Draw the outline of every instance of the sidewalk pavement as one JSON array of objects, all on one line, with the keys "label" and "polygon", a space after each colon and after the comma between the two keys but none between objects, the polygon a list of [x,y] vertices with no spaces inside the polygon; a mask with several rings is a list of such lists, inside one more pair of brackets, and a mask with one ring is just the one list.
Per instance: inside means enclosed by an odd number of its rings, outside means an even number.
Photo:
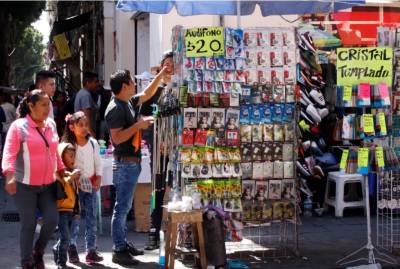
[{"label": "sidewalk pavement", "polygon": [[[285,258],[272,258],[267,252],[263,257],[257,254],[243,254],[238,256],[252,268],[287,269],[329,269],[344,268],[336,265],[336,261],[352,251],[357,249],[366,244],[366,221],[364,216],[347,216],[341,219],[327,215],[323,217],[313,217],[303,219],[303,223],[299,228],[299,257]],[[19,222],[6,222],[2,221],[0,224],[0,267],[10,269],[19,268]],[[98,242],[99,250],[103,255],[105,260],[101,265],[95,266],[89,266],[82,263],[76,266],[71,265],[71,268],[115,269],[124,268],[111,262],[111,251],[112,243],[110,235],[110,218],[103,218],[104,228],[104,233],[98,236]],[[149,269],[158,268],[158,249],[150,252],[145,252],[145,255],[136,257],[141,261],[140,265],[133,268],[144,268]],[[128,239],[134,243],[137,247],[143,247],[147,239],[147,234],[132,232],[134,223],[131,220],[128,224],[129,231]],[[55,269],[51,250],[51,246],[56,242],[51,240],[46,250],[45,259],[47,269]],[[78,249],[81,261],[85,259],[83,228],[78,243]],[[184,268],[188,268],[177,260],[174,267],[178,269]],[[396,266],[385,266],[382,268],[389,269],[400,268],[400,259]],[[360,257],[367,257],[367,253],[364,251]],[[372,223],[376,224],[376,219],[372,218]],[[373,234],[375,234],[375,225],[373,225]]]}]

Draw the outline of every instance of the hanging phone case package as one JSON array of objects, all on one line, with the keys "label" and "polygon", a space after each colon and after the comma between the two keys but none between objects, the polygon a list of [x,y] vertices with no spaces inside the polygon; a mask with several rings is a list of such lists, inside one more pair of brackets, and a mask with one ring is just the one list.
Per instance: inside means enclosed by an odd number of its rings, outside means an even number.
[{"label": "hanging phone case package", "polygon": [[281,30],[274,28],[276,29],[271,29],[269,32],[270,42],[270,46],[273,47],[281,48],[283,45],[283,41],[282,34]]},{"label": "hanging phone case package", "polygon": [[283,66],[283,60],[282,49],[278,48],[274,48],[272,49],[271,49],[269,54],[270,62],[270,66],[273,67],[279,67]]},{"label": "hanging phone case package", "polygon": [[263,105],[252,105],[251,122],[253,124],[260,124],[261,122],[262,115],[265,113],[262,111],[264,107]]},{"label": "hanging phone case package", "polygon": [[282,36],[283,46],[286,47],[292,47],[292,48],[296,46],[294,32],[291,30],[286,30],[282,31]]},{"label": "hanging phone case package", "polygon": [[252,69],[248,69],[244,71],[245,80],[245,84],[250,85],[251,85],[258,82],[257,71],[257,69],[253,68]]},{"label": "hanging phone case package", "polygon": [[293,178],[294,176],[294,166],[293,162],[284,162],[283,165],[284,168],[283,173],[283,178]]},{"label": "hanging phone case package", "polygon": [[191,173],[192,169],[191,168],[191,164],[183,164],[182,167],[182,177],[185,178],[191,178]]},{"label": "hanging phone case package", "polygon": [[270,141],[274,141],[274,125],[272,124],[264,124],[263,127],[263,140],[266,142]]},{"label": "hanging phone case package", "polygon": [[273,158],[274,152],[273,143],[271,142],[264,142],[263,145],[263,153],[262,160],[267,161],[271,161],[275,158]]},{"label": "hanging phone case package", "polygon": [[294,83],[295,81],[296,76],[295,71],[296,70],[291,67],[285,67],[281,70],[283,70],[283,79],[284,83],[288,84],[289,83]]},{"label": "hanging phone case package", "polygon": [[269,57],[268,51],[262,50],[258,50],[257,53],[257,66],[260,67],[264,68],[269,67]]},{"label": "hanging phone case package", "polygon": [[193,70],[194,68],[195,63],[194,65],[194,63],[195,59],[191,57],[184,57],[183,62],[184,60],[184,68],[188,70]]},{"label": "hanging phone case package", "polygon": [[274,151],[273,159],[276,160],[282,160],[283,149],[282,148],[282,144],[278,142],[274,142],[273,145],[273,153]]},{"label": "hanging phone case package", "polygon": [[243,143],[240,145],[241,153],[241,158],[243,162],[247,162],[252,161],[252,150],[251,143]]},{"label": "hanging phone case package", "polygon": [[274,104],[272,116],[272,121],[275,123],[281,123],[282,121],[283,108],[284,108],[283,104]]},{"label": "hanging phone case package", "polygon": [[268,47],[270,43],[269,42],[269,33],[270,32],[261,30],[257,32],[257,45],[260,47]]},{"label": "hanging phone case package", "polygon": [[270,103],[266,103],[264,104],[263,105],[263,112],[261,120],[262,123],[272,123],[272,110],[271,105]]},{"label": "hanging phone case package", "polygon": [[252,140],[252,126],[250,125],[241,125],[240,128],[240,132],[241,142],[247,143],[245,142],[251,142]]},{"label": "hanging phone case package", "polygon": [[284,107],[284,112],[282,120],[285,122],[290,122],[294,121],[295,104],[285,104]]},{"label": "hanging phone case package", "polygon": [[235,59],[236,57],[235,52],[235,48],[230,46],[226,46],[228,47],[225,47],[225,59]]},{"label": "hanging phone case package", "polygon": [[244,32],[244,39],[243,41],[245,46],[248,47],[256,47],[257,45],[257,32],[252,30],[248,30]]},{"label": "hanging phone case package", "polygon": [[284,83],[284,79],[283,70],[282,68],[272,68],[271,71],[271,83],[275,84],[275,85],[279,84],[283,84]]},{"label": "hanging phone case package", "polygon": [[235,163],[233,164],[232,165],[232,176],[235,177],[240,177],[242,176],[242,172],[241,165],[240,163]]},{"label": "hanging phone case package", "polygon": [[216,65],[214,57],[206,57],[206,70],[208,70],[212,71],[216,70]]},{"label": "hanging phone case package", "polygon": [[226,130],[226,142],[227,146],[238,146],[239,144],[239,131],[237,130]]},{"label": "hanging phone case package", "polygon": [[294,151],[293,144],[286,143],[282,145],[282,157],[283,161],[292,161],[293,159],[293,153]]},{"label": "hanging phone case package", "polygon": [[296,86],[291,84],[286,84],[285,87],[285,91],[286,103],[294,103],[295,101]]},{"label": "hanging phone case package", "polygon": [[240,104],[243,105],[250,105],[251,103],[251,87],[247,86],[243,86],[242,89],[242,91],[240,97]]},{"label": "hanging phone case package", "polygon": [[251,162],[247,162],[245,163],[241,163],[242,172],[243,176],[243,179],[251,179],[252,177],[252,164]]},{"label": "hanging phone case package", "polygon": [[294,139],[294,128],[292,123],[288,123],[284,124],[284,139],[286,142],[293,141]]},{"label": "hanging phone case package", "polygon": [[205,146],[207,141],[207,130],[201,129],[197,129],[196,132],[195,141],[195,145],[200,146]]},{"label": "hanging phone case package", "polygon": [[240,124],[249,124],[251,123],[252,107],[251,105],[242,105],[240,108]]},{"label": "hanging phone case package", "polygon": [[275,103],[283,103],[285,100],[285,87],[282,85],[274,85],[273,90],[273,98]]},{"label": "hanging phone case package", "polygon": [[200,174],[199,178],[208,178],[212,177],[212,168],[211,164],[201,164],[200,167]]},{"label": "hanging phone case package", "polygon": [[202,162],[204,158],[204,152],[201,148],[195,147],[193,147],[191,153],[191,163],[193,164],[197,164],[202,163]]},{"label": "hanging phone case package", "polygon": [[253,179],[262,179],[263,177],[263,162],[253,162],[253,176],[252,174]]},{"label": "hanging phone case package", "polygon": [[223,177],[223,164],[213,164],[212,167],[212,171],[213,177],[214,177],[218,178]]},{"label": "hanging phone case package", "polygon": [[263,142],[263,125],[258,124],[256,125],[252,125],[252,141],[255,142]]},{"label": "hanging phone case package", "polygon": [[183,147],[179,149],[179,159],[181,163],[186,164],[191,162],[191,148],[185,148]]},{"label": "hanging phone case package", "polygon": [[263,177],[266,178],[273,178],[273,165],[274,163],[270,161],[265,161],[263,164]]},{"label": "hanging phone case package", "polygon": [[210,164],[214,163],[214,158],[215,152],[214,154],[214,149],[210,147],[206,147],[205,150],[204,155],[204,159],[203,161],[208,164]]},{"label": "hanging phone case package", "polygon": [[223,164],[223,168],[222,175],[224,177],[231,177],[232,175],[232,164],[228,163],[224,163],[226,164]]},{"label": "hanging phone case package", "polygon": [[263,150],[262,143],[257,143],[259,142],[254,143],[254,141],[251,145],[252,151],[252,160],[255,161],[261,161],[262,159]]},{"label": "hanging phone case package", "polygon": [[[266,103],[273,102],[273,86],[271,85],[260,85],[261,89],[262,99],[263,103]],[[264,104],[266,105],[268,104]]]},{"label": "hanging phone case package", "polygon": [[283,125],[279,124],[274,124],[274,141],[278,141],[283,142],[284,138],[284,130]]},{"label": "hanging phone case package", "polygon": [[281,180],[269,180],[268,183],[268,191],[269,189],[268,195],[268,199],[280,199],[281,197]]},{"label": "hanging phone case package", "polygon": [[371,104],[371,88],[369,83],[360,83],[358,86],[358,94],[357,103],[357,107],[363,107],[370,106]]},{"label": "hanging phone case package", "polygon": [[194,142],[194,134],[193,130],[188,129],[184,129],[182,135],[182,145],[187,146],[193,146]]},{"label": "hanging phone case package", "polygon": [[262,100],[262,95],[260,87],[257,86],[259,85],[253,85],[251,88],[251,101],[253,105],[256,105],[261,104]]},{"label": "hanging phone case package", "polygon": [[236,70],[235,64],[235,60],[233,59],[225,59],[224,64],[224,70]]},{"label": "hanging phone case package", "polygon": [[197,108],[184,108],[184,128],[197,128]]},{"label": "hanging phone case package", "polygon": [[205,62],[205,58],[203,57],[196,57],[194,61],[195,63],[194,62],[194,67],[195,69],[204,70],[206,65]]},{"label": "hanging phone case package", "polygon": [[238,71],[244,71],[246,68],[246,59],[244,58],[245,56],[245,52],[243,49],[243,53],[244,57],[242,58],[237,58],[235,59],[236,69]]},{"label": "hanging phone case package", "polygon": [[274,170],[273,177],[276,178],[282,179],[284,175],[284,166],[282,161],[274,161]]},{"label": "hanging phone case package", "polygon": [[296,64],[295,50],[293,49],[283,49],[282,51],[283,65],[288,66],[292,66]]}]

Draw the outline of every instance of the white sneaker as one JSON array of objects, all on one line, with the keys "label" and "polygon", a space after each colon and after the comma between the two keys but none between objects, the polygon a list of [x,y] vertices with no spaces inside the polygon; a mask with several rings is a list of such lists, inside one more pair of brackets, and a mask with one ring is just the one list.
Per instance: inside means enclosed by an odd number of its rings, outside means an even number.
[{"label": "white sneaker", "polygon": [[329,115],[329,110],[326,108],[321,108],[323,109],[317,108],[318,114],[320,115],[321,119],[323,119],[327,116]]},{"label": "white sneaker", "polygon": [[316,108],[315,108],[313,104],[309,104],[311,105],[308,105],[306,111],[308,115],[310,115],[314,122],[319,123],[321,122],[321,117],[318,112]]},{"label": "white sneaker", "polygon": [[324,97],[322,93],[314,89],[312,90],[311,90],[309,94],[316,103],[321,106],[325,106],[325,101]]}]

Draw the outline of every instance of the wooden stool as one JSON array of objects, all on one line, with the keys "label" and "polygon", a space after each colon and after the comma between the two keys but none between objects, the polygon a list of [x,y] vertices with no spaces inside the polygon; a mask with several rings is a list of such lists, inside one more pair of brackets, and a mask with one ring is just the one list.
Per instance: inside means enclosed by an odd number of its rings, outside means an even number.
[{"label": "wooden stool", "polygon": [[[188,255],[199,254],[200,258],[201,268],[206,269],[207,267],[207,263],[205,253],[205,246],[203,230],[202,223],[203,222],[202,211],[200,210],[196,210],[191,212],[168,212],[168,226],[166,234],[165,257],[165,269],[174,269],[174,263],[176,254]],[[192,224],[193,235],[193,239],[195,247],[197,248],[197,252],[177,252],[176,249],[177,235],[178,223],[188,223]]]}]

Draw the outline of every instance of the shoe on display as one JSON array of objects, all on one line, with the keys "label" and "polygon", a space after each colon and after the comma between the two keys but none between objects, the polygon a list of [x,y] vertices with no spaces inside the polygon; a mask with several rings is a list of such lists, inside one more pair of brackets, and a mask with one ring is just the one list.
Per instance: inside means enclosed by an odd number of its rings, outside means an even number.
[{"label": "shoe on display", "polygon": [[338,163],[335,157],[332,153],[328,152],[325,152],[322,156],[317,156],[316,159],[319,164],[323,167],[328,166],[337,165]]},{"label": "shoe on display", "polygon": [[316,155],[318,156],[322,156],[323,154],[323,153],[315,141],[312,141],[311,144],[311,152]]},{"label": "shoe on display", "polygon": [[317,136],[320,135],[321,131],[319,127],[317,126],[312,126],[310,130],[312,134]]},{"label": "shoe on display", "polygon": [[302,142],[302,147],[304,151],[307,151],[311,146],[311,141],[309,140]]},{"label": "shoe on display", "polygon": [[144,255],[144,251],[141,249],[137,249],[131,242],[127,242],[126,245],[126,247],[129,252],[132,256],[135,256]]},{"label": "shoe on display", "polygon": [[76,264],[80,262],[79,257],[76,246],[72,245],[71,244],[68,248],[68,254],[69,262],[73,264]]},{"label": "shoe on display", "polygon": [[301,177],[299,181],[300,183],[300,191],[301,191],[308,196],[312,196],[312,193],[308,186],[307,181],[306,183],[306,179],[302,178]]},{"label": "shoe on display", "polygon": [[309,171],[313,171],[313,169],[315,165],[315,160],[313,156],[308,156],[310,157],[306,157],[304,160],[305,164],[306,163],[308,170]]},{"label": "shoe on display", "polygon": [[129,252],[126,248],[125,250],[119,251],[114,251],[112,255],[112,262],[118,264],[128,266],[134,266],[139,264],[139,261],[134,258]]},{"label": "shoe on display", "polygon": [[312,120],[316,123],[320,123],[322,119],[317,110],[314,106],[315,105],[311,104],[309,105],[308,105],[306,109],[306,113],[310,116],[311,116]]},{"label": "shoe on display", "polygon": [[322,93],[321,92],[314,89],[312,90],[311,90],[309,94],[314,101],[319,105],[321,106],[325,106],[326,102],[325,103],[325,99]]},{"label": "shoe on display", "polygon": [[317,143],[319,147],[322,151],[325,151],[327,147],[327,146],[325,141],[322,137],[318,139],[317,142]]},{"label": "shoe on display", "polygon": [[98,263],[104,260],[104,258],[95,250],[90,250],[87,254],[85,259],[87,264],[93,264]]},{"label": "shoe on display", "polygon": [[311,175],[311,174],[308,169],[306,164],[303,164],[299,162],[301,161],[296,161],[296,166],[300,172],[303,176],[310,177]]},{"label": "shoe on display", "polygon": [[53,248],[52,247],[53,257],[54,263],[57,264],[58,258],[58,254],[57,249]]},{"label": "shoe on display", "polygon": [[309,32],[305,32],[300,35],[301,39],[305,45],[308,49],[309,50],[313,52],[316,52],[315,46],[313,41],[312,37],[311,37]]},{"label": "shoe on display", "polygon": [[320,109],[322,108],[317,108],[318,114],[320,115],[321,119],[323,119],[329,115],[329,110],[326,108],[324,108]]},{"label": "shoe on display", "polygon": [[[314,125],[316,123],[309,117],[308,117],[306,113],[302,110],[301,110],[300,114],[302,118],[308,122],[308,124]],[[308,128],[309,130],[309,125]],[[304,129],[303,127],[302,129]]]}]

